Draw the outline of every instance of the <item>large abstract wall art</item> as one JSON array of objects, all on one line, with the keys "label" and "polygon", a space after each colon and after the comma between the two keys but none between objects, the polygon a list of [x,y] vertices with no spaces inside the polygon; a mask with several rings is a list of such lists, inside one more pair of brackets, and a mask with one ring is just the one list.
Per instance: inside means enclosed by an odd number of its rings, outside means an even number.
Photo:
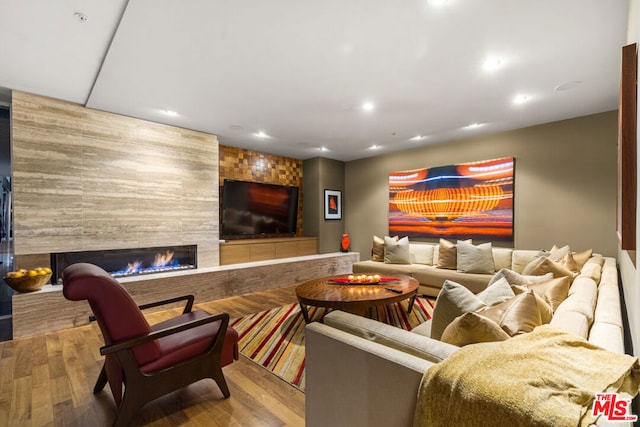
[{"label": "large abstract wall art", "polygon": [[515,162],[513,157],[398,172],[392,172],[389,176],[389,235],[417,237],[471,238],[490,241],[513,241],[513,207]]}]

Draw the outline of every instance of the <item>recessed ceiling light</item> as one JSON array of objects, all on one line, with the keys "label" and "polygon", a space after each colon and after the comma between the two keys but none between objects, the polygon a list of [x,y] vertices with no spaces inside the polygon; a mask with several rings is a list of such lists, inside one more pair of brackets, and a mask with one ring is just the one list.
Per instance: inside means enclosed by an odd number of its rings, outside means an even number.
[{"label": "recessed ceiling light", "polygon": [[177,117],[179,115],[176,111],[170,110],[164,110],[161,112],[166,115],[172,117]]},{"label": "recessed ceiling light", "polygon": [[450,1],[448,0],[429,0],[428,2],[430,5],[439,7],[444,6]]},{"label": "recessed ceiling light", "polygon": [[374,110],[375,109],[375,105],[371,102],[366,102],[362,105],[362,109],[365,111],[369,112]]},{"label": "recessed ceiling light", "polygon": [[321,148],[320,146],[320,151],[321,151],[325,152],[330,151],[327,147],[323,146]]},{"label": "recessed ceiling light", "polygon": [[369,149],[374,150],[380,149],[382,147],[379,145],[375,144],[371,146],[370,145]]},{"label": "recessed ceiling light", "polygon": [[514,97],[513,102],[515,104],[522,104],[530,100],[530,97],[526,95],[521,94]]},{"label": "recessed ceiling light", "polygon": [[572,81],[566,82],[555,87],[556,92],[557,91],[564,91],[571,90],[576,88],[582,84],[582,83],[583,82],[575,80],[577,81]]},{"label": "recessed ceiling light", "polygon": [[418,135],[408,139],[411,141],[420,141],[426,139],[427,137],[422,135]]},{"label": "recessed ceiling light", "polygon": [[494,71],[502,67],[504,63],[502,59],[495,57],[488,57],[483,63],[482,68],[486,71]]},{"label": "recessed ceiling light", "polygon": [[264,132],[263,131],[259,131],[255,133],[255,136],[266,139],[266,138],[270,138],[270,136]]},{"label": "recessed ceiling light", "polygon": [[472,123],[464,127],[464,129],[475,129],[479,127],[483,126],[483,123]]}]

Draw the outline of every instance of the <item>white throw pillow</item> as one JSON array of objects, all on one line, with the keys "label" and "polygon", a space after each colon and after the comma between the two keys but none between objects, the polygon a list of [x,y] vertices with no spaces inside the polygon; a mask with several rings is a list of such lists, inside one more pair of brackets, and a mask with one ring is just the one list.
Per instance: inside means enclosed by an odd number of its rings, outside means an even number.
[{"label": "white throw pillow", "polygon": [[410,264],[411,262],[409,240],[407,236],[396,241],[392,238],[385,236],[384,240],[385,242],[384,262],[391,264]]},{"label": "white throw pillow", "polygon": [[464,273],[470,273],[493,274],[495,269],[491,243],[485,243],[477,245],[463,241],[457,240],[457,271]]}]

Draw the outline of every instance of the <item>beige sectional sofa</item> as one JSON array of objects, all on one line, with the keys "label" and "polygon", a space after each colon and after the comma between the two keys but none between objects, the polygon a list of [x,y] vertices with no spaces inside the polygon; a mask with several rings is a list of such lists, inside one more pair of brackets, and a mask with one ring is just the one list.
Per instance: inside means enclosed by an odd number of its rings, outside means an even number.
[{"label": "beige sectional sofa", "polygon": [[378,272],[385,275],[402,274],[411,276],[419,281],[420,287],[419,293],[429,296],[437,296],[445,279],[448,279],[464,285],[476,294],[486,287],[493,274],[503,268],[507,268],[521,273],[526,265],[536,257],[540,251],[494,247],[492,249],[494,265],[493,272],[484,274],[461,272],[456,270],[437,267],[439,256],[439,245],[428,243],[413,243],[409,243],[411,263],[405,264],[371,260],[360,261],[353,264],[353,273]]},{"label": "beige sectional sofa", "polygon": [[[334,310],[326,316],[323,323],[314,322],[306,326],[306,423],[307,427],[322,426],[412,426],[419,384],[425,371],[432,365],[445,359],[460,348],[429,337],[429,324],[424,324],[410,332],[369,319]],[[591,342],[613,352],[624,353],[622,314],[619,296],[616,259],[599,257],[586,264],[571,286],[568,297],[558,306],[551,320],[551,325],[587,339]],[[609,425],[606,420],[599,419],[597,425],[602,426]],[[411,274],[425,269],[417,268]],[[614,425],[630,425],[618,422]]]}]

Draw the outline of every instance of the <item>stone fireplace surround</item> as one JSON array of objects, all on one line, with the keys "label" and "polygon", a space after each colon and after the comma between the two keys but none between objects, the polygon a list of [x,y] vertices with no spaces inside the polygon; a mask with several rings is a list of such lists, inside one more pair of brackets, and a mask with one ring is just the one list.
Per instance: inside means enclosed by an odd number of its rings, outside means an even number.
[{"label": "stone fireplace surround", "polygon": [[[265,290],[294,285],[313,278],[350,273],[354,262],[359,262],[360,256],[357,252],[344,253],[338,252],[222,266],[130,277],[119,279],[139,305],[184,294],[194,294],[196,304],[233,296],[244,296],[251,299],[251,293]],[[29,293],[18,293],[12,296],[13,324],[13,338],[17,339],[62,329],[80,326],[89,324],[90,309],[87,302],[67,301],[62,294],[62,286],[46,285],[40,291]],[[165,310],[173,307],[165,306],[155,310]]]}]

